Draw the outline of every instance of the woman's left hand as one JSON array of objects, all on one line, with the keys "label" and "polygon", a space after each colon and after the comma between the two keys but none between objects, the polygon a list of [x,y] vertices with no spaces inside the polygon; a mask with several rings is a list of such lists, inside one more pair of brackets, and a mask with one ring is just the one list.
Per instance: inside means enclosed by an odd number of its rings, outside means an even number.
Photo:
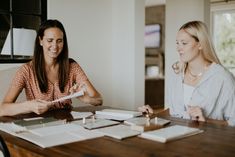
[{"label": "woman's left hand", "polygon": [[203,113],[202,109],[198,106],[188,106],[187,112],[192,119],[192,120],[205,121],[206,120],[203,114]]}]

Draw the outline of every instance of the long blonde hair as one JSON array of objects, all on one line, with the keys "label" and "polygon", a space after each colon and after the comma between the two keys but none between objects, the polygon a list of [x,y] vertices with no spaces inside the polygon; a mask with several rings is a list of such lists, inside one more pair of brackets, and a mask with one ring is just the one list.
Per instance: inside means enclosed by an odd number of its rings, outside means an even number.
[{"label": "long blonde hair", "polygon": [[[190,21],[181,26],[179,30],[183,30],[186,32],[198,42],[199,42],[202,48],[201,52],[205,60],[209,61],[210,62],[214,62],[218,64],[222,64],[216,54],[211,38],[209,35],[207,26],[203,22],[199,21]],[[185,69],[185,65],[183,65],[188,63],[184,63],[184,64],[178,61],[172,65],[172,67],[176,73],[178,73],[183,70],[184,67]]]}]

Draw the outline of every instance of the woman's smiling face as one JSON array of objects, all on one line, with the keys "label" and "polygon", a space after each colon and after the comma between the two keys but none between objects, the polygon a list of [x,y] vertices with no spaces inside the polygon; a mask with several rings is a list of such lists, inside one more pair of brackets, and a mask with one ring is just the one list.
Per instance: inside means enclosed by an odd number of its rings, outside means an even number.
[{"label": "woman's smiling face", "polygon": [[40,44],[43,48],[44,57],[50,59],[48,58],[55,59],[59,56],[59,55],[63,49],[64,42],[63,39],[63,32],[58,28],[49,28],[45,30],[44,33],[43,39],[38,39],[40,40]]}]

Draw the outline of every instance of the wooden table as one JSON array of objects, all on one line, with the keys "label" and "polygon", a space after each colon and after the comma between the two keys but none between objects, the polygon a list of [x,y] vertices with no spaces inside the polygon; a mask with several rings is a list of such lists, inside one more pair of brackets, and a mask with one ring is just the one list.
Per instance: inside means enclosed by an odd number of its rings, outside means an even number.
[{"label": "wooden table", "polygon": [[[0,131],[0,133],[7,143],[10,148],[10,152],[12,156],[21,156],[25,157],[30,156],[39,156],[62,157],[107,157],[163,157],[167,156],[182,157],[230,157],[235,156],[235,127],[226,127],[224,126],[206,123],[200,123],[192,121],[180,119],[169,117],[164,117],[171,120],[171,125],[178,124],[187,126],[200,128],[204,130],[204,132],[200,134],[182,139],[174,141],[169,142],[164,144],[144,139],[138,137],[134,137],[122,140],[119,140],[108,137],[103,137],[84,141],[67,144],[44,149],[40,147],[22,139],[15,137],[4,132]],[[57,118],[62,119],[66,118],[71,119],[71,116],[68,110],[61,110],[59,111],[52,111],[45,114],[42,116],[53,116]],[[10,117],[1,117],[0,121],[10,121],[15,118],[18,118],[36,116],[33,114],[29,114],[27,115],[22,115],[14,118]],[[100,109],[104,107],[90,107],[88,108],[84,107],[82,108],[74,108],[74,110],[79,111],[94,111]]]}]

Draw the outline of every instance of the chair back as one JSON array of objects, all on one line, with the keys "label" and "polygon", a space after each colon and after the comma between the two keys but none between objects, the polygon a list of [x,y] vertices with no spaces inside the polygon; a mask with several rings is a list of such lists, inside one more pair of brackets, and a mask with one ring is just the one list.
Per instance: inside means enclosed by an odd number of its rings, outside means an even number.
[{"label": "chair back", "polygon": [[10,157],[10,154],[7,146],[5,142],[4,143],[4,139],[0,136],[0,152],[1,150],[0,155],[0,157],[2,152],[3,156],[4,157]]}]

